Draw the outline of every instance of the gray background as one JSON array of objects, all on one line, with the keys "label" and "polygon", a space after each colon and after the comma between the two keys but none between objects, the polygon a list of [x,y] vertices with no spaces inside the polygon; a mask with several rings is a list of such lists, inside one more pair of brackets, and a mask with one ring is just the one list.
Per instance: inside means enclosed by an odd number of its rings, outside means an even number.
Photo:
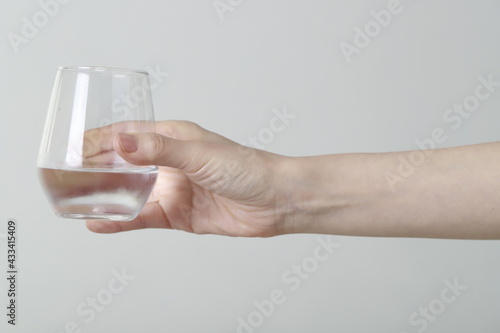
[{"label": "gray background", "polygon": [[[39,1],[4,1],[0,13],[0,91],[1,129],[0,232],[5,234],[7,218],[17,218],[19,235],[18,326],[6,325],[5,309],[0,312],[1,332],[71,332],[64,327],[74,321],[81,332],[237,332],[239,317],[247,319],[257,309],[253,302],[267,299],[273,289],[282,290],[287,300],[251,331],[260,332],[462,332],[499,332],[500,323],[500,243],[496,241],[471,241],[334,237],[340,247],[293,292],[281,277],[293,266],[310,257],[317,244],[318,235],[292,235],[263,240],[192,235],[177,231],[151,230],[113,235],[97,235],[86,230],[83,221],[56,219],[45,199],[36,177],[36,157],[55,72],[58,65],[98,65],[144,69],[157,68],[169,74],[153,92],[157,119],[188,119],[239,142],[269,126],[275,108],[297,115],[283,131],[276,134],[264,149],[287,155],[309,155],[348,152],[372,152],[416,149],[415,140],[429,138],[433,128],[444,128],[449,138],[441,147],[499,140],[500,91],[494,93],[455,131],[442,118],[444,111],[473,93],[480,75],[500,79],[500,4],[496,1],[401,1],[402,11],[348,63],[339,48],[342,42],[353,44],[354,29],[374,20],[369,11],[387,8],[387,1],[294,1],[224,0],[232,9],[219,17],[212,1],[119,1],[73,0],[63,5],[16,53],[7,36],[10,32],[22,35],[23,17],[33,22],[33,16],[43,10]],[[105,290],[113,277],[113,270],[123,270],[135,278],[88,323],[76,312],[78,307]],[[446,280],[456,279],[467,288],[424,328],[409,321],[412,313],[431,304],[437,305]],[[0,237],[0,277],[6,270],[6,242]],[[0,304],[6,304],[6,279],[0,278]]]}]

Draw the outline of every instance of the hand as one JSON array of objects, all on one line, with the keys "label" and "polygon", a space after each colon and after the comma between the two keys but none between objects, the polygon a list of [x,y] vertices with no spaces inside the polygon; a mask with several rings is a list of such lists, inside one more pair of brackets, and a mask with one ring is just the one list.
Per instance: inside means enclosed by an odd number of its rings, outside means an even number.
[{"label": "hand", "polygon": [[150,133],[109,134],[106,130],[98,134],[111,136],[107,147],[101,147],[102,151],[93,151],[92,142],[87,142],[84,150],[95,158],[106,155],[106,151],[113,149],[127,162],[138,165],[159,165],[159,173],[157,182],[147,203],[137,218],[131,221],[114,221],[92,220],[87,221],[87,227],[92,231],[100,233],[109,233],[147,228],[158,228],[177,229],[200,234],[208,233],[235,236],[251,236],[264,237],[282,234],[283,230],[285,196],[278,190],[277,177],[279,167],[284,157],[242,146],[219,135],[204,129],[193,123],[182,121],[165,121],[156,123],[156,134]]}]

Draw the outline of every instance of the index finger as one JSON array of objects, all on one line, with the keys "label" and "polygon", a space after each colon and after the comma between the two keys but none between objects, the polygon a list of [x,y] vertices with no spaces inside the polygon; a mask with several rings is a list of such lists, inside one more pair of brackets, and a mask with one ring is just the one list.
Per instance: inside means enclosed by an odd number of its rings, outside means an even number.
[{"label": "index finger", "polygon": [[136,132],[155,132],[155,123],[152,121],[123,121],[96,128],[90,129],[84,132],[83,138],[82,157],[88,163],[92,164],[92,161],[102,161],[105,154],[114,151],[113,144],[113,138],[117,133]]}]

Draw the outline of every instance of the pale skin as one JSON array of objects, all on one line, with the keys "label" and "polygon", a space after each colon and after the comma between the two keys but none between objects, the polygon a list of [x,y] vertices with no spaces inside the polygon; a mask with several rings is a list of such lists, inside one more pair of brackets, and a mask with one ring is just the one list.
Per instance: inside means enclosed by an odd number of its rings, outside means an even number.
[{"label": "pale skin", "polygon": [[98,158],[113,149],[126,161],[139,165],[158,165],[160,170],[158,179],[150,199],[138,217],[132,221],[87,221],[87,226],[92,232],[111,233],[148,228],[178,229],[199,234],[215,234],[246,237],[266,237],[296,233],[311,233],[364,236],[470,239],[500,239],[500,142],[431,150],[416,166],[413,173],[402,176],[398,169],[402,159],[409,160],[410,152],[358,154],[339,154],[305,157],[289,157],[245,147],[190,122],[180,121],[156,122],[157,134],[143,133],[113,134],[107,147],[93,147],[92,142],[84,149],[91,158]]}]

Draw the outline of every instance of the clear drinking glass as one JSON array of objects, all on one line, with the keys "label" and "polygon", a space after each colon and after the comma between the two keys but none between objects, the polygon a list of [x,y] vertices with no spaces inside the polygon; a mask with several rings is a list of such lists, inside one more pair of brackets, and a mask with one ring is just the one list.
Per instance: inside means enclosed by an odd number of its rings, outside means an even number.
[{"label": "clear drinking glass", "polygon": [[134,219],[138,214],[147,200],[156,181],[158,170],[156,166],[140,166],[129,164],[113,150],[113,137],[122,132],[155,132],[154,115],[151,96],[148,73],[135,70],[101,67],[60,67],[57,72],[48,111],[37,163],[40,181],[57,215],[64,218],[120,220],[125,221]]}]

